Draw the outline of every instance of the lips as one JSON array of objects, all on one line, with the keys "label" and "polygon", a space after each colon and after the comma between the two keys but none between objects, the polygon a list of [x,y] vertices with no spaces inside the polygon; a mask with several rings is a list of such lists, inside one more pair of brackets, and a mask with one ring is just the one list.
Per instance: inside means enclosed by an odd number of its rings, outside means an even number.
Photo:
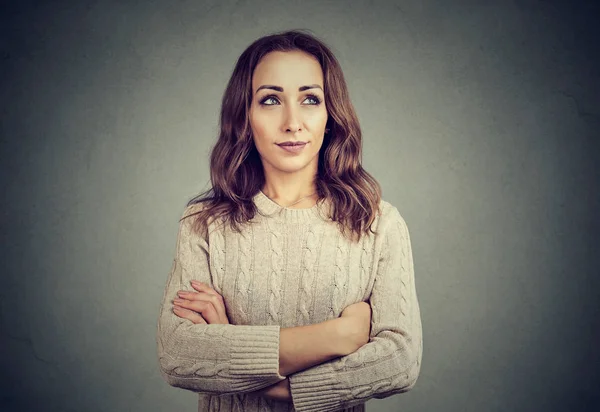
[{"label": "lips", "polygon": [[306,146],[308,142],[299,143],[291,142],[285,142],[277,145],[281,148],[281,149],[289,153],[295,153],[293,154],[301,153]]},{"label": "lips", "polygon": [[306,142],[285,142],[277,145],[281,146],[301,146],[306,144]]}]

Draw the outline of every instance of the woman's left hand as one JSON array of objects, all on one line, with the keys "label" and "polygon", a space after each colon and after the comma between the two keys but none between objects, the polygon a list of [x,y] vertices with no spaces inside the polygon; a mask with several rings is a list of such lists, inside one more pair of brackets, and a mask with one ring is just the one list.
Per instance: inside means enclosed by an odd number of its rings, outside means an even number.
[{"label": "woman's left hand", "polygon": [[190,285],[199,292],[178,291],[179,298],[173,300],[174,306],[173,310],[176,315],[189,320],[196,324],[204,323],[205,324],[229,324],[223,297],[212,288],[204,283],[192,280]]}]

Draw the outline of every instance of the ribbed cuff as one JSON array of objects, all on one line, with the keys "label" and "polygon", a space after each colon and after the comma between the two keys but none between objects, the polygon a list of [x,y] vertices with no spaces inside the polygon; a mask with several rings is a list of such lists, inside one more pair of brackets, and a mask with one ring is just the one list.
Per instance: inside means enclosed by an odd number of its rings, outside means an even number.
[{"label": "ribbed cuff", "polygon": [[281,380],[286,379],[279,374],[279,349],[280,325],[266,325],[261,327],[250,325],[237,325],[226,333],[224,337],[231,340],[231,355],[229,372],[242,378],[246,377],[250,378],[255,377],[272,377]]},{"label": "ribbed cuff", "polygon": [[350,399],[350,391],[340,388],[336,378],[336,374],[330,364],[322,364],[317,367],[318,371],[310,369],[288,376],[290,383],[290,389],[295,410],[299,412],[309,411],[314,412],[322,412],[343,409],[343,399]]}]

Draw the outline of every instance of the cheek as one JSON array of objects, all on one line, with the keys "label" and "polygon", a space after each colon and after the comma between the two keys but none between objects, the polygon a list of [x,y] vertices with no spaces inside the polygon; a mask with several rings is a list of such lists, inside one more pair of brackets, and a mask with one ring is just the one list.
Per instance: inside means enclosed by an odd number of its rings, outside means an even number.
[{"label": "cheek", "polygon": [[273,120],[268,117],[270,116],[261,115],[255,113],[252,117],[250,121],[254,136],[260,140],[263,139],[269,139],[272,132],[271,130],[273,124]]},{"label": "cheek", "polygon": [[316,111],[310,116],[309,120],[313,128],[324,128],[326,124],[328,115],[326,110],[324,106],[317,111]]}]

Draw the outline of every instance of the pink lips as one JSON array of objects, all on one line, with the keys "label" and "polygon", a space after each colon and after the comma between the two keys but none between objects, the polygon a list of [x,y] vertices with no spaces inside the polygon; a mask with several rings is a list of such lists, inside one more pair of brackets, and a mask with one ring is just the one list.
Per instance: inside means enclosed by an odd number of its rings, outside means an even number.
[{"label": "pink lips", "polygon": [[306,145],[308,143],[302,143],[304,144],[292,145],[278,145],[279,147],[288,152],[293,153],[297,153],[301,152]]}]

